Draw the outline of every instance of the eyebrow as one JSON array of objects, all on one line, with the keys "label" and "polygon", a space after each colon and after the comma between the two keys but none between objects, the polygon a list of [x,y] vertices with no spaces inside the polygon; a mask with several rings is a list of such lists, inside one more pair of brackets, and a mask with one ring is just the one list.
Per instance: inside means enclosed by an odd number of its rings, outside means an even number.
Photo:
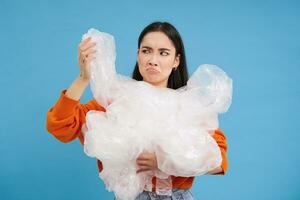
[{"label": "eyebrow", "polygon": [[[159,48],[160,51],[172,51],[170,49],[166,48]],[[153,49],[151,47],[147,46],[143,46],[140,48]]]}]

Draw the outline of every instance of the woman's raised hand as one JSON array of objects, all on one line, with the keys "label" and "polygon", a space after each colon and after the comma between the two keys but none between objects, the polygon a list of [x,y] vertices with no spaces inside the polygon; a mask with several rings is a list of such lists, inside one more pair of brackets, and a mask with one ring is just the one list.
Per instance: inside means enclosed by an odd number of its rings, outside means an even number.
[{"label": "woman's raised hand", "polygon": [[85,80],[90,80],[91,75],[90,70],[90,65],[91,61],[95,58],[96,48],[95,50],[96,43],[92,42],[91,37],[87,38],[82,41],[81,42],[78,47],[78,61],[80,68],[80,77]]}]

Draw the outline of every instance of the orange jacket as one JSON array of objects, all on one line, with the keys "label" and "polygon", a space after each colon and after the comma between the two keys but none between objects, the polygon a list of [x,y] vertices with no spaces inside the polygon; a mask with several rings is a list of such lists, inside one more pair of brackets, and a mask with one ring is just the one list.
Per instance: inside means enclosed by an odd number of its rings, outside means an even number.
[{"label": "orange jacket", "polygon": [[[80,102],[67,97],[65,94],[66,90],[63,90],[60,97],[56,103],[47,113],[47,120],[46,124],[47,130],[59,140],[62,142],[66,143],[78,138],[83,145],[84,139],[81,130],[82,125],[85,123],[86,117],[86,113],[91,110],[105,111],[105,109],[97,103],[95,99],[92,100],[85,104],[81,104]],[[221,150],[222,158],[222,163],[221,167],[223,171],[218,174],[224,175],[227,170],[228,165],[226,153],[227,151],[226,137],[225,136],[220,129],[217,129],[212,136],[216,141]],[[172,176],[172,188],[191,188],[194,178],[195,177],[180,177]],[[97,160],[98,167],[100,173],[103,168],[101,161]],[[156,181],[155,176],[152,181],[153,183],[153,188],[155,188],[155,183]]]}]

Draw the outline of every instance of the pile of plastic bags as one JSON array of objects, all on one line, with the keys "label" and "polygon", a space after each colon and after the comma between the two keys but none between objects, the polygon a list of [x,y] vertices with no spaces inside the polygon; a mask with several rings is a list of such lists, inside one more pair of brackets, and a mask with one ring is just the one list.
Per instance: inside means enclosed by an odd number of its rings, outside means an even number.
[{"label": "pile of plastic bags", "polygon": [[[128,77],[116,74],[115,64],[116,54],[114,38],[109,34],[91,28],[82,38],[92,37],[97,49],[96,58],[91,64],[91,87],[93,95],[97,102],[106,108],[106,112],[94,111],[88,111],[86,118],[86,123],[83,128],[85,135],[84,150],[87,155],[101,160],[104,169],[99,175],[106,185],[107,189],[114,192],[117,198],[125,200],[133,199],[144,190],[152,187],[151,180],[153,176],[157,177],[156,189],[159,194],[170,194],[172,187],[170,175],[187,177],[201,175],[221,165],[222,159],[220,150],[217,144],[210,134],[218,127],[218,114],[226,112],[231,103],[232,91],[232,80],[219,67],[212,65],[202,65],[193,73],[186,86],[176,90],[155,87],[143,81],[136,81]],[[154,172],[137,173],[136,159],[142,152],[155,152],[159,170]]]}]

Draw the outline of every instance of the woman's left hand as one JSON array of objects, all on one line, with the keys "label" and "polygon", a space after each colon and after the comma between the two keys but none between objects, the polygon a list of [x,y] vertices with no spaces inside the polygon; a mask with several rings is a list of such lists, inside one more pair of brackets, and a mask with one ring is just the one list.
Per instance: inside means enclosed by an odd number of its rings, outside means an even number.
[{"label": "woman's left hand", "polygon": [[137,159],[137,173],[148,171],[151,171],[158,170],[157,161],[155,153],[141,153]]}]

